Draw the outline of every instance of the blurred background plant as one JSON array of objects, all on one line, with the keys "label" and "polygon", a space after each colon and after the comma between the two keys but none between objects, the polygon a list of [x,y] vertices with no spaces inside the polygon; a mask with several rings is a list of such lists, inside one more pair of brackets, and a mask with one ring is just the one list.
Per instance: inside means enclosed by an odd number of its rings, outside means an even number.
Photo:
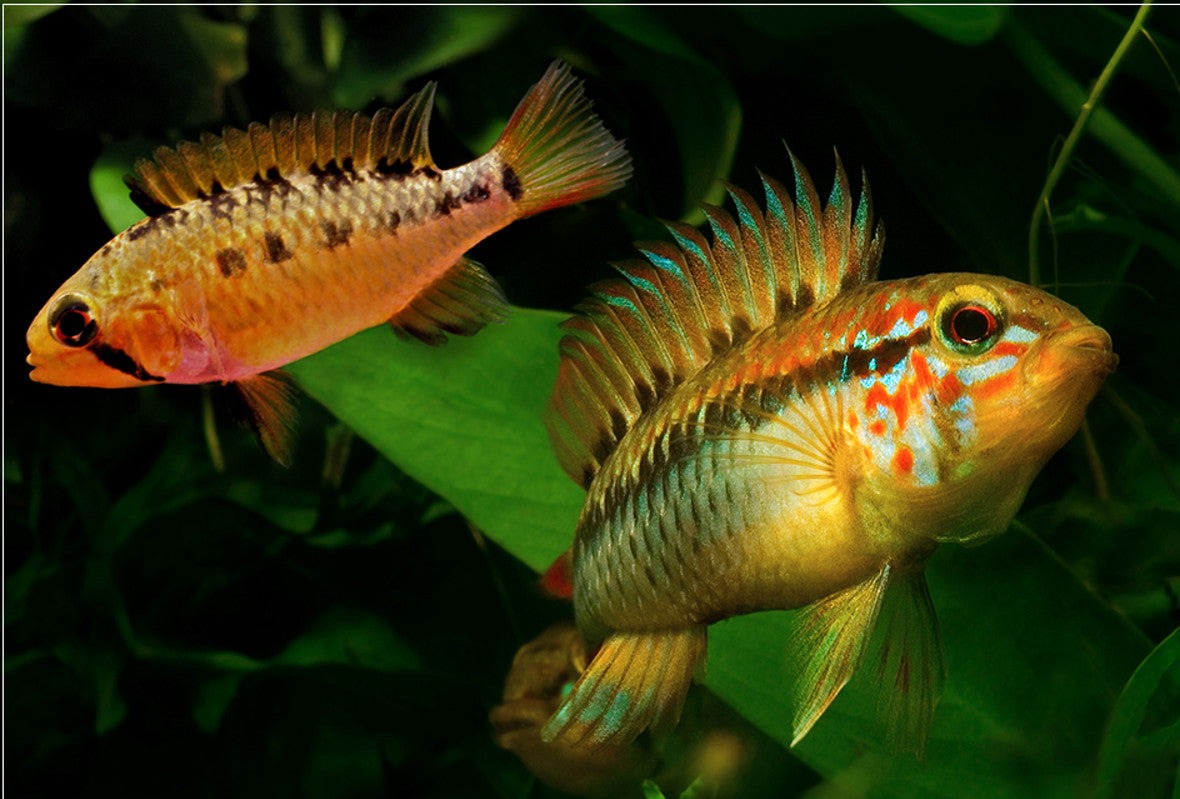
[{"label": "blurred background plant", "polygon": [[[754,188],[758,169],[785,178],[784,140],[824,184],[836,145],[849,169],[866,168],[889,233],[883,276],[974,270],[1028,278],[1028,221],[1048,170],[1089,88],[1127,29],[1135,9],[1065,8],[248,7],[5,6],[5,501],[6,787],[12,796],[559,796],[493,742],[490,721],[515,651],[570,610],[538,592],[535,575],[569,543],[581,496],[549,455],[540,418],[556,368],[556,323],[637,239],[663,237],[657,218],[703,221],[697,204],[722,201],[721,179]],[[782,795],[1169,796],[1180,740],[1180,414],[1172,307],[1180,296],[1180,46],[1176,10],[1157,8],[1115,77],[1053,196],[1039,252],[1042,279],[1111,332],[1122,362],[1081,435],[1048,465],[1010,533],[982,549],[939,552],[929,574],[946,637],[950,676],[926,762],[888,758],[873,747],[871,679],[854,681],[803,745],[790,752],[784,654],[789,614],[760,614],[716,627],[705,689],[696,690],[680,733],[657,747],[664,762],[625,795]],[[434,352],[374,329],[291,369],[308,393],[294,468],[270,464],[246,432],[218,420],[225,470],[215,469],[202,429],[205,396],[182,387],[116,392],[36,386],[26,379],[24,328],[51,291],[111,235],[135,219],[119,177],[154,146],[290,110],[391,105],[430,78],[440,83],[430,143],[440,165],[453,166],[488,148],[522,93],[556,56],[574,65],[611,130],[626,138],[637,168],[633,183],[610,198],[512,225],[474,250],[522,308],[510,323]]]}]

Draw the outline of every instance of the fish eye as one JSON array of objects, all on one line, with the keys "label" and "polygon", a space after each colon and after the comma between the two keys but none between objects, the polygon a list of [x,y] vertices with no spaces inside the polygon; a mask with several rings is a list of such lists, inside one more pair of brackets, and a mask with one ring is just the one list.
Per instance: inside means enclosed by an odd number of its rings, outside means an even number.
[{"label": "fish eye", "polygon": [[49,317],[49,325],[52,335],[59,343],[71,347],[83,347],[92,340],[97,332],[97,323],[88,305],[77,297],[66,295]]},{"label": "fish eye", "polygon": [[999,340],[1003,331],[1003,318],[997,299],[990,298],[980,287],[960,287],[946,296],[940,306],[937,317],[940,337],[945,345],[956,352],[972,355],[986,352]]},{"label": "fish eye", "polygon": [[993,336],[998,326],[996,318],[987,308],[977,305],[965,305],[952,310],[949,315],[947,334],[957,344],[968,346],[973,346]]}]

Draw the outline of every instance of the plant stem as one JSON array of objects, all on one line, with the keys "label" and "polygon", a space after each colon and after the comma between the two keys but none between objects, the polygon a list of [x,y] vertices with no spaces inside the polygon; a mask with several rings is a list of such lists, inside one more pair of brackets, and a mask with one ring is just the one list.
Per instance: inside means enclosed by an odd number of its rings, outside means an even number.
[{"label": "plant stem", "polygon": [[1049,173],[1033,212],[1029,233],[1029,282],[1035,285],[1040,283],[1038,249],[1041,218],[1048,211],[1050,195],[1064,172],[1075,148],[1092,117],[1094,135],[1162,191],[1171,202],[1180,208],[1180,177],[1145,143],[1110,113],[1098,110],[1101,98],[1121,62],[1142,30],[1151,6],[1151,0],[1145,0],[1124,36],[1087,96],[1080,87],[1027,30],[1011,19],[1006,27],[1006,36],[1016,55],[1051,97],[1071,113],[1081,105],[1075,122]]}]

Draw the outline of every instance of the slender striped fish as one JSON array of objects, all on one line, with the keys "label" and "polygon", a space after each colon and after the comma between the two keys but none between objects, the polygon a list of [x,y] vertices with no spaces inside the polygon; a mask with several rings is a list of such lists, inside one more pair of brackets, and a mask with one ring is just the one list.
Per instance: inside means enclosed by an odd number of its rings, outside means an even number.
[{"label": "slender striped fish", "polygon": [[503,317],[508,307],[496,281],[463,253],[482,239],[521,217],[601,196],[621,186],[631,174],[630,160],[622,144],[606,132],[567,65],[555,62],[522,100],[497,143],[485,156],[453,169],[438,169],[429,153],[427,130],[435,89],[431,82],[395,111],[383,108],[371,117],[344,111],[274,116],[268,125],[257,124],[155,151],[153,161],[141,160],[128,180],[133,198],[149,216],[113,238],[55,293],[36,316],[27,333],[32,380],[53,384],[118,388],[163,383],[222,383],[238,388],[265,446],[284,460],[292,394],[277,368],[381,322],[433,344],[450,334],[468,335]]},{"label": "slender striped fish", "polygon": [[682,224],[668,226],[675,243],[639,245],[645,260],[622,265],[623,279],[604,284],[567,326],[548,425],[561,464],[588,492],[569,559],[559,560],[545,584],[559,587],[570,578],[577,623],[598,653],[543,730],[543,738],[596,748],[621,744],[646,729],[674,725],[694,672],[704,657],[708,624],[762,609],[802,609],[792,654],[798,663],[793,724],[797,742],[809,731],[861,663],[873,627],[883,625],[886,642],[878,663],[890,748],[921,752],[944,675],[943,649],[922,566],[939,542],[977,543],[1005,530],[1042,465],[1078,430],[1087,406],[1117,362],[1107,333],[1047,292],[1003,278],[976,274],[941,274],[876,283],[884,229],[874,222],[866,183],[854,208],[842,166],[825,207],[807,173],[795,163],[795,199],[776,181],[764,177],[765,209],[739,188],[728,188],[737,215],[707,207],[713,242]]}]

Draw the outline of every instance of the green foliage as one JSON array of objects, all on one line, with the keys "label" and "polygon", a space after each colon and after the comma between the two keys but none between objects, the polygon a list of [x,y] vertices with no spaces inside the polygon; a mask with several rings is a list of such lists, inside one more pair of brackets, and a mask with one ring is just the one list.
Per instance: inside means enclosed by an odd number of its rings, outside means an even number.
[{"label": "green foliage", "polygon": [[[1130,20],[1129,10],[1006,8],[414,8],[70,6],[5,10],[7,129],[5,499],[8,787],[14,796],[557,796],[493,743],[487,721],[515,649],[570,609],[538,595],[534,575],[570,543],[581,494],[556,466],[542,423],[557,364],[558,321],[638,238],[662,236],[656,217],[698,220],[697,204],[721,200],[721,178],[755,189],[758,169],[785,178],[784,139],[823,183],[834,144],[851,171],[864,165],[889,232],[885,277],[958,269],[1026,276],[1028,221],[1057,145]],[[629,795],[1169,796],[1180,746],[1176,623],[1180,617],[1180,415],[1170,303],[1180,294],[1180,240],[1173,183],[1180,168],[1177,15],[1158,7],[1147,22],[1158,51],[1140,41],[1118,72],[1053,197],[1040,256],[1054,289],[1110,330],[1123,361],[1089,416],[1088,434],[1069,444],[1037,480],[1013,531],[977,550],[944,547],[929,565],[930,586],[947,645],[948,679],[925,762],[881,753],[871,674],[854,680],[798,748],[788,751],[790,613],[758,613],[712,627],[706,686],[740,716],[698,691],[678,735],[662,748],[666,767]],[[507,323],[435,350],[374,329],[291,366],[307,395],[293,469],[269,464],[247,434],[217,417],[226,470],[215,469],[201,433],[202,391],[183,387],[114,392],[32,385],[25,376],[23,328],[49,294],[116,230],[137,219],[120,176],[153,146],[292,110],[338,105],[371,110],[432,79],[440,83],[431,146],[443,166],[458,164],[493,141],[519,96],[555,56],[574,64],[610,129],[626,137],[637,166],[634,181],[614,197],[514,224],[475,249],[519,307]],[[740,739],[742,769],[728,780],[697,779],[692,735],[719,726]]]}]

